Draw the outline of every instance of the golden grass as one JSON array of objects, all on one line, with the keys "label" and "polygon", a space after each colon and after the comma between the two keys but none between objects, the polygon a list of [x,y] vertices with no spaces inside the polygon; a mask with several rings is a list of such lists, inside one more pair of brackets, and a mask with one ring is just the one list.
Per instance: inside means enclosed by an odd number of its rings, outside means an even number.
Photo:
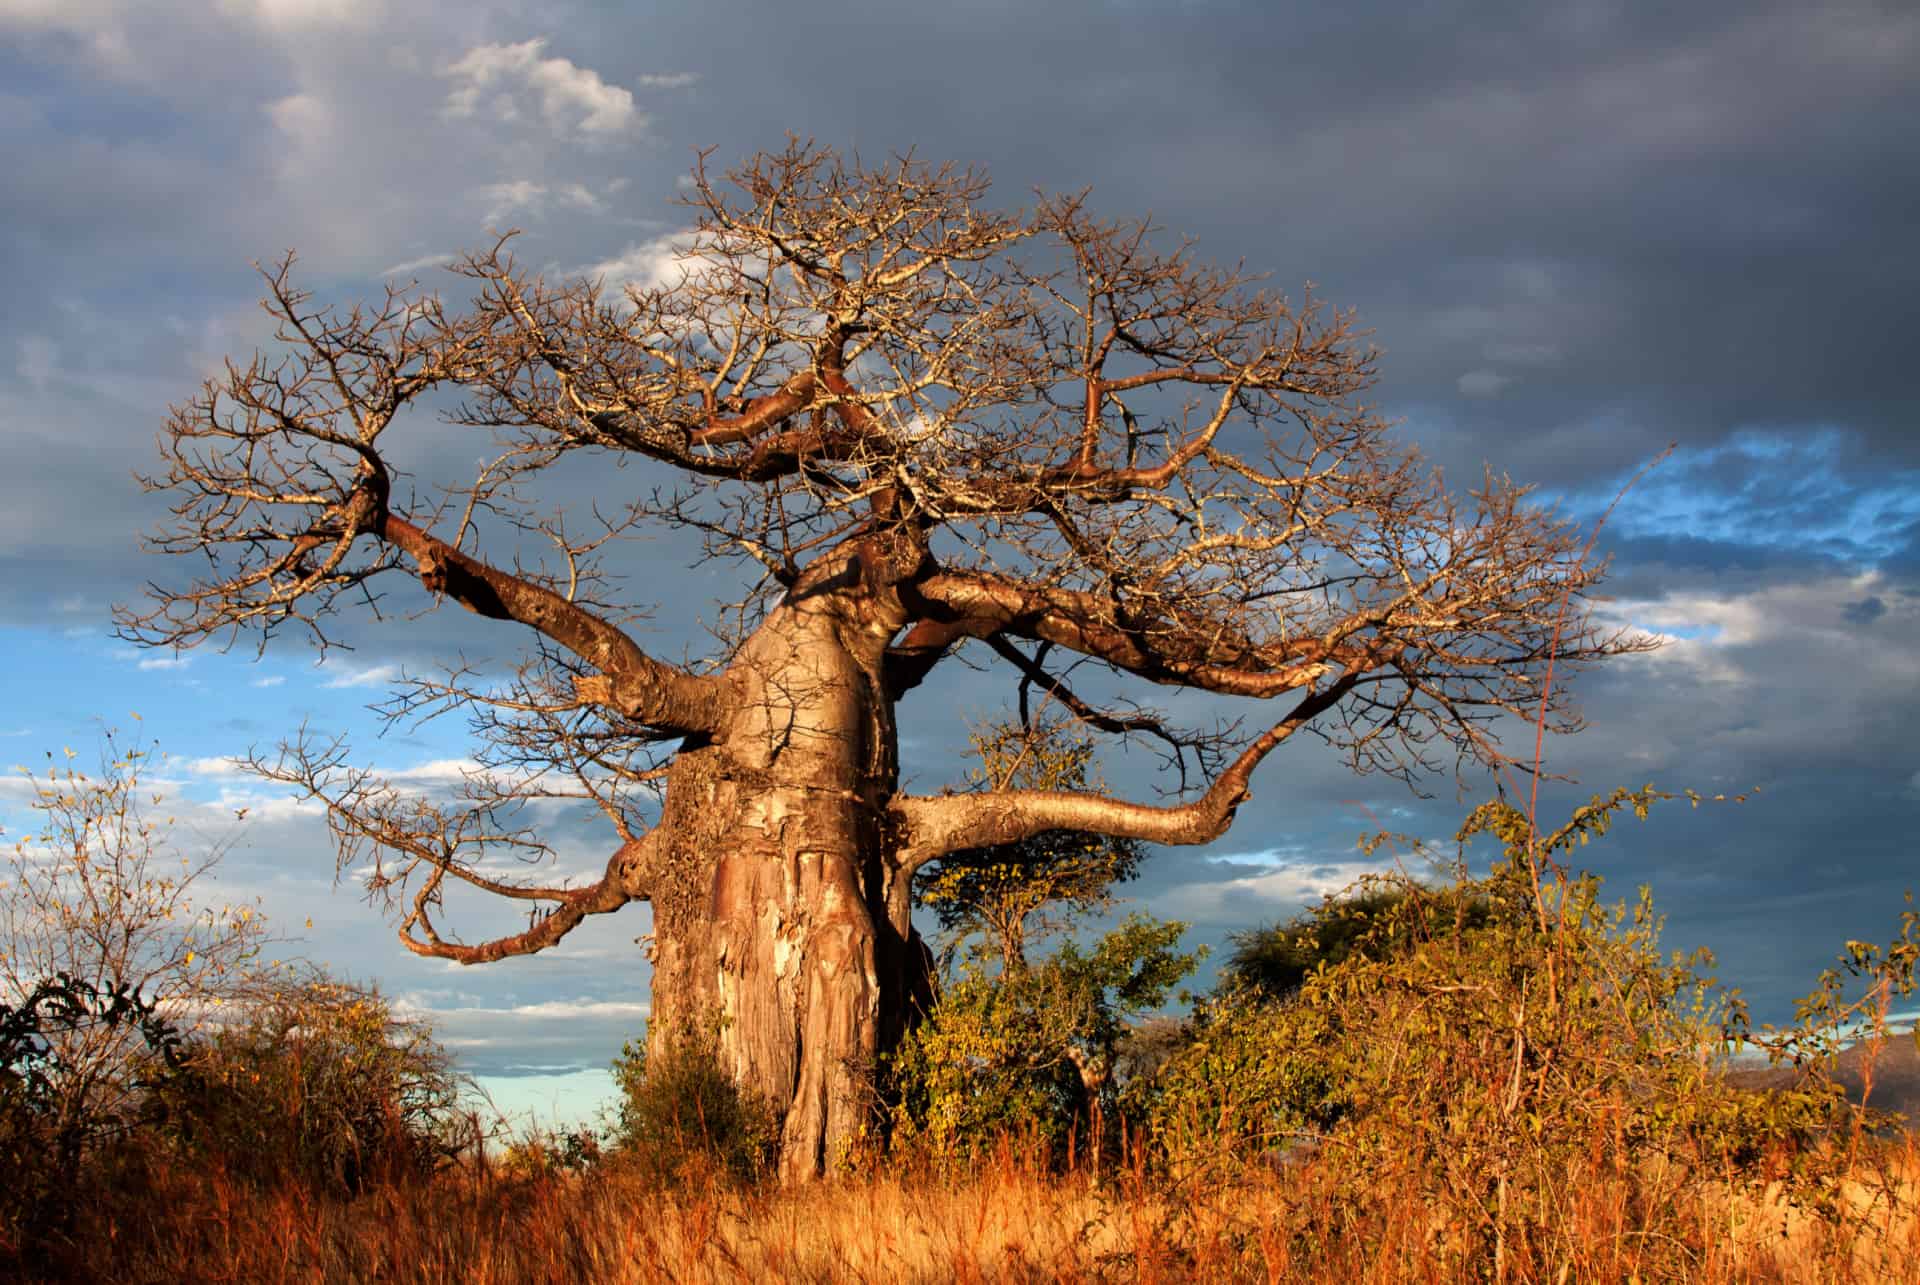
[{"label": "golden grass", "polygon": [[1909,1138],[1867,1149],[1822,1211],[1680,1175],[1650,1180],[1643,1165],[1572,1174],[1552,1192],[1531,1192],[1496,1260],[1461,1205],[1409,1173],[1383,1174],[1373,1200],[1338,1200],[1355,1175],[1330,1171],[1323,1160],[1175,1186],[1126,1170],[1097,1185],[1084,1175],[1045,1175],[1006,1146],[995,1159],[963,1175],[902,1167],[791,1190],[744,1190],[699,1179],[665,1190],[611,1164],[589,1174],[515,1177],[477,1169],[378,1187],[348,1202],[292,1185],[267,1192],[211,1174],[162,1171],[84,1211],[60,1246],[47,1245],[32,1273],[51,1279],[238,1282],[628,1282],[1485,1281],[1502,1272],[1508,1281],[1913,1281],[1920,1258],[1920,1148]]}]

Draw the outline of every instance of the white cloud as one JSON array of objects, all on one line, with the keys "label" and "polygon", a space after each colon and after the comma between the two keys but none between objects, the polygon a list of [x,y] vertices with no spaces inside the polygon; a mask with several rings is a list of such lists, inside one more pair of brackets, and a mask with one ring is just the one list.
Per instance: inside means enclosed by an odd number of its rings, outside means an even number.
[{"label": "white cloud", "polygon": [[239,777],[246,773],[241,760],[229,757],[201,757],[188,760],[181,766],[191,774],[198,777],[229,779]]},{"label": "white cloud", "polygon": [[398,263],[380,270],[376,275],[383,277],[388,277],[409,274],[424,268],[441,266],[453,261],[457,256],[451,253],[442,252],[423,256]]},{"label": "white cloud", "polygon": [[505,91],[488,100],[497,117],[504,111],[517,116],[517,107],[509,92],[518,87],[538,97],[542,117],[556,132],[572,127],[592,136],[608,136],[644,127],[647,118],[635,109],[632,91],[605,83],[598,73],[564,58],[540,56],[546,40],[537,38],[515,44],[491,44],[476,46],[440,73],[457,83],[445,100],[445,114],[459,119],[477,115],[485,93],[498,87]]},{"label": "white cloud", "polygon": [[387,780],[397,784],[407,784],[419,787],[448,786],[458,785],[473,773],[480,770],[480,765],[472,758],[448,758],[427,761],[386,773]]},{"label": "white cloud", "polygon": [[[1655,766],[1678,762],[1683,745],[1694,762],[1711,750],[1740,765],[1741,787],[1755,780],[1753,763],[1802,763],[1834,757],[1846,761],[1861,751],[1863,729],[1882,727],[1900,716],[1906,694],[1920,690],[1920,653],[1884,644],[1887,636],[1910,636],[1920,625],[1920,598],[1900,595],[1879,572],[1771,584],[1747,592],[1675,591],[1653,600],[1620,600],[1598,604],[1597,615],[1607,624],[1633,625],[1660,634],[1666,644],[1655,652],[1622,660],[1620,672],[1645,691],[1665,685],[1674,697],[1642,704],[1628,745],[1613,748]],[[1881,612],[1870,631],[1849,620],[1849,609],[1868,597],[1880,600]],[[1801,678],[1811,657],[1830,679],[1814,688]],[[1756,707],[1772,711],[1768,720],[1754,717]]]},{"label": "white cloud", "polygon": [[655,89],[677,89],[691,86],[699,80],[697,73],[683,73],[643,74],[635,82],[644,88]]},{"label": "white cloud", "polygon": [[273,144],[273,163],[285,192],[315,192],[338,174],[352,145],[353,128],[342,126],[340,114],[328,100],[317,92],[304,92],[287,95],[266,105],[265,112],[279,138]]},{"label": "white cloud", "polygon": [[702,241],[693,230],[682,229],[629,245],[612,257],[568,273],[602,281],[609,292],[616,294],[629,287],[639,291],[663,288],[678,289],[703,274],[730,271],[722,263],[724,246],[717,250],[709,237],[699,251],[694,247]]},{"label": "white cloud", "polygon": [[1809,655],[1857,652],[1859,662],[1888,670],[1886,678],[1920,678],[1920,659],[1864,641],[1846,616],[1848,607],[1867,597],[1879,598],[1883,620],[1920,625],[1920,601],[1890,592],[1884,574],[1873,570],[1860,575],[1772,585],[1744,595],[1720,596],[1707,592],[1671,593],[1658,600],[1612,602],[1603,609],[1607,618],[1628,621],[1666,636],[1672,644],[1652,657],[1704,663],[1704,652],[1792,641]]},{"label": "white cloud", "polygon": [[381,16],[385,6],[382,0],[221,0],[221,8],[226,14],[250,18],[266,26],[279,29],[326,26],[368,26]]},{"label": "white cloud", "polygon": [[192,658],[184,655],[152,656],[137,661],[137,669],[144,671],[167,670],[177,670],[184,669],[190,665]]},{"label": "white cloud", "polygon": [[[644,1000],[596,998],[590,995],[491,1005],[475,1001],[475,997],[434,990],[404,990],[394,1001],[396,1014],[429,1023],[441,1044],[460,1053],[467,1065],[483,1074],[555,1073],[605,1066],[612,1053],[643,1032],[652,1007]],[[623,955],[629,966],[641,964],[638,949],[627,945]],[[632,987],[644,994],[645,975],[636,967]]]},{"label": "white cloud", "polygon": [[330,143],[333,131],[333,113],[327,104],[315,94],[302,93],[287,96],[268,105],[267,112],[276,127],[299,145],[318,149]]},{"label": "white cloud", "polygon": [[650,1012],[650,1002],[582,999],[543,1001],[509,1007],[463,1006],[436,1009],[419,1001],[425,997],[414,992],[396,999],[395,1009],[413,1017],[444,1019],[455,1017],[498,1017],[532,1019],[562,1019],[605,1018],[644,1020]]},{"label": "white cloud", "polygon": [[327,681],[323,686],[329,689],[342,689],[378,686],[392,682],[401,676],[401,667],[393,662],[371,666],[348,669]]},{"label": "white cloud", "polygon": [[498,218],[501,214],[522,208],[534,207],[541,203],[547,190],[544,185],[526,179],[487,185],[479,189],[479,195],[490,204],[485,216],[489,221]]},{"label": "white cloud", "polygon": [[629,286],[642,290],[683,284],[697,269],[702,260],[690,252],[694,235],[689,231],[678,231],[628,246],[613,257],[582,269],[581,274],[590,279],[603,279],[609,289],[616,290]]},{"label": "white cloud", "polygon": [[1202,882],[1175,886],[1155,897],[1155,912],[1163,916],[1206,923],[1246,925],[1250,920],[1282,918],[1321,901],[1326,895],[1344,890],[1364,876],[1394,869],[1391,858],[1378,861],[1349,860],[1285,865],[1264,873],[1214,882]]},{"label": "white cloud", "polygon": [[268,688],[280,686],[285,683],[285,677],[281,675],[269,675],[252,680],[250,686],[257,688]]},{"label": "white cloud", "polygon": [[1475,398],[1495,398],[1506,388],[1515,382],[1513,377],[1501,375],[1491,370],[1481,369],[1462,374],[1456,382],[1458,390],[1463,396]]},{"label": "white cloud", "polygon": [[582,184],[574,183],[555,187],[525,179],[482,186],[477,193],[489,204],[484,219],[491,222],[522,208],[535,216],[552,204],[596,213],[604,208],[603,202]]}]

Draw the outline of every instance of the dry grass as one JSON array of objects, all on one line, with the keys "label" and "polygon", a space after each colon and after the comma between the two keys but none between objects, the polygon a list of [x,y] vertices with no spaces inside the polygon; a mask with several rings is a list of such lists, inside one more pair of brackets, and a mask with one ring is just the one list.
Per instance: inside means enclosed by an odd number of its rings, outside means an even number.
[{"label": "dry grass", "polygon": [[[1131,1170],[1098,1187],[1082,1175],[1046,1175],[1005,1146],[993,1161],[962,1175],[902,1167],[793,1190],[742,1189],[699,1179],[665,1190],[611,1164],[587,1173],[516,1177],[473,1169],[378,1187],[349,1202],[294,1185],[266,1192],[213,1174],[158,1170],[83,1209],[74,1227],[31,1270],[50,1279],[237,1282],[789,1282],[1323,1280],[1395,1282],[1494,1280],[1496,1266],[1455,1203],[1411,1173],[1380,1174],[1377,1199],[1357,1204],[1334,1197],[1353,1182],[1324,1157],[1208,1183],[1167,1184]],[[1505,1247],[1501,1270],[1509,1281],[1910,1281],[1920,1256],[1920,1147],[1907,1138],[1865,1149],[1824,1208],[1783,1203],[1776,1191],[1733,1195],[1723,1183],[1605,1163],[1542,1193]]]}]

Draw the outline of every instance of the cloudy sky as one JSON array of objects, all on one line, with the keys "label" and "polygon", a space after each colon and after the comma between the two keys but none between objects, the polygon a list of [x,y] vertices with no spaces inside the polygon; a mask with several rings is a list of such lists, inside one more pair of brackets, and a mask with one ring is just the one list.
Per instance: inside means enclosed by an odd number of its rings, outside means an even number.
[{"label": "cloudy sky", "polygon": [[[375,736],[365,707],[399,671],[454,652],[503,661],[521,641],[448,616],[355,629],[345,655],[138,652],[112,639],[107,611],[176,572],[138,550],[161,510],[134,485],[168,405],[269,338],[252,263],[298,249],[301,283],[342,303],[433,267],[498,227],[524,227],[521,258],[557,273],[649,260],[686,221],[671,200],[698,147],[729,163],[796,133],[878,160],[899,151],[987,167],[999,204],[1091,185],[1094,208],[1199,238],[1201,252],[1356,309],[1384,352],[1377,402],[1453,478],[1473,479],[1487,461],[1587,517],[1669,441],[1679,450],[1618,509],[1602,543],[1616,561],[1609,612],[1668,638],[1665,650],[1593,673],[1579,691],[1593,727],[1549,752],[1580,784],[1552,792],[1548,816],[1616,783],[1762,792],[1744,808],[1669,809],[1586,852],[1619,894],[1650,881],[1676,945],[1710,945],[1764,1016],[1780,1017],[1846,937],[1887,937],[1906,887],[1920,885],[1920,377],[1910,351],[1920,316],[1920,11],[1907,3],[1224,4],[1212,0],[644,5],[348,0],[0,0],[0,265],[8,282],[0,314],[0,753],[23,764],[139,716],[173,756],[164,772],[188,844],[240,827],[224,887],[261,902],[303,950],[423,1011],[504,1100],[590,1110],[604,1064],[645,1019],[644,907],[591,922],[551,953],[472,970],[411,958],[333,872],[319,818],[232,771],[227,759],[307,723],[355,735],[359,756],[429,791],[456,777],[466,750],[455,727]],[[1342,770],[1304,744],[1268,761],[1234,832],[1207,850],[1160,853],[1133,893],[1206,939],[1284,916],[1362,869],[1352,843],[1373,816],[1412,834],[1445,836],[1470,804],[1439,780],[1431,800]],[[951,780],[958,729],[995,708],[977,682],[918,692],[905,713],[907,767],[919,787]],[[724,591],[655,557],[634,601],[684,605]],[[553,815],[562,865],[589,869],[608,840],[581,817]],[[457,469],[481,450],[427,426],[413,465]],[[17,784],[0,797],[9,836],[27,824]],[[689,638],[698,624],[661,614],[659,638]]]}]

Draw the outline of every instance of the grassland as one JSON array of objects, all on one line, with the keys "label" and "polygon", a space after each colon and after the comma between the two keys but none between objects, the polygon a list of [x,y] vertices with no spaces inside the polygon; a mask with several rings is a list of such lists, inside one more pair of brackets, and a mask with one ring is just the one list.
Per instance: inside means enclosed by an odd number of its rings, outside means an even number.
[{"label": "grassland", "polygon": [[1920,1258],[1920,1144],[1906,1135],[1852,1140],[1856,1151],[1839,1182],[1810,1199],[1783,1200],[1778,1186],[1732,1184],[1656,1157],[1596,1154],[1508,1211],[1506,1234],[1493,1256],[1477,1216],[1423,1174],[1385,1167],[1367,1200],[1344,1198],[1356,1176],[1335,1146],[1280,1164],[1180,1182],[1131,1165],[1095,1184],[1086,1173],[1049,1171],[1011,1142],[965,1170],[898,1163],[796,1189],[737,1185],[698,1171],[667,1187],[613,1161],[573,1171],[537,1163],[467,1164],[428,1178],[380,1180],[350,1200],[297,1183],[258,1185],[212,1171],[133,1163],[81,1208],[57,1244],[38,1245],[31,1273],[49,1279],[175,1282],[516,1282],[1350,1281],[1911,1281]]}]

